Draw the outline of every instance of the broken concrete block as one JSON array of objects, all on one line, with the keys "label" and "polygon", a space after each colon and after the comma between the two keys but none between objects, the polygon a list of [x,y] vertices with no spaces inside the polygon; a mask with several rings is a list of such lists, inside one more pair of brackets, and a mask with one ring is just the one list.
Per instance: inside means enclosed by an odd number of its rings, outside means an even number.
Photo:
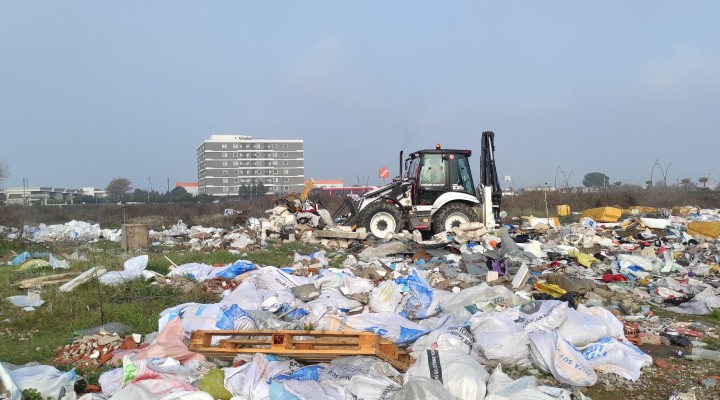
[{"label": "broken concrete block", "polygon": [[480,222],[470,222],[468,223],[464,223],[460,224],[459,228],[464,231],[473,231],[484,228],[484,224]]},{"label": "broken concrete block", "polygon": [[367,233],[350,232],[331,230],[319,230],[315,232],[315,236],[319,238],[337,239],[362,240],[367,239]]},{"label": "broken concrete block", "polygon": [[307,302],[315,299],[320,296],[320,291],[316,288],[314,284],[306,284],[301,286],[291,287],[290,289],[294,296],[303,302]]},{"label": "broken concrete block", "polygon": [[469,242],[473,240],[472,239],[469,235],[465,234],[465,232],[458,227],[453,227],[452,230],[453,236],[455,241],[461,244],[464,244]]},{"label": "broken concrete block", "polygon": [[422,234],[418,230],[414,230],[412,233],[413,237],[413,240],[416,242],[421,242],[422,240]]}]

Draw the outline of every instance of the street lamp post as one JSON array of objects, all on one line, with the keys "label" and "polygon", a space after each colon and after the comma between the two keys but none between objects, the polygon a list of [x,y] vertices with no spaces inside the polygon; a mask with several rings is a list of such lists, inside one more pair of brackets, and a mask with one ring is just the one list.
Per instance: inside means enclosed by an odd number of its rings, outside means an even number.
[{"label": "street lamp post", "polygon": [[558,171],[560,171],[560,166],[558,166],[556,170],[555,177],[555,179],[554,188],[557,189],[557,181]]},{"label": "street lamp post", "polygon": [[148,177],[148,184],[149,182],[148,190],[147,194],[148,204],[150,203],[150,193],[152,190],[152,184],[151,179],[152,178]]}]

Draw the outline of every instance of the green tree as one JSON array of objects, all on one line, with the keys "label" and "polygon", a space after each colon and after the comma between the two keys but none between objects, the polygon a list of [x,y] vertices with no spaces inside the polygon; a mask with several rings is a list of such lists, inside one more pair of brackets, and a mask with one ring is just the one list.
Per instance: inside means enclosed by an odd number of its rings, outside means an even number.
[{"label": "green tree", "polygon": [[9,177],[9,169],[10,171],[9,165],[6,161],[2,160],[0,160],[0,181],[3,181]]},{"label": "green tree", "polygon": [[267,192],[268,191],[264,184],[262,182],[258,182],[257,187],[257,196],[260,197],[264,196]]},{"label": "green tree", "polygon": [[187,191],[185,188],[179,186],[174,188],[170,191],[168,196],[170,201],[175,202],[187,202],[193,200],[193,196],[189,193]]},{"label": "green tree", "polygon": [[583,185],[586,187],[603,187],[609,185],[610,179],[608,176],[600,172],[592,172],[585,175],[583,181]]},{"label": "green tree", "polygon": [[687,191],[690,185],[691,181],[691,179],[689,178],[683,178],[681,181],[681,182],[685,189]]},{"label": "green tree", "polygon": [[707,176],[703,176],[703,177],[698,178],[698,182],[702,185],[703,188],[707,188],[707,183],[709,179]]},{"label": "green tree", "polygon": [[118,177],[111,180],[105,189],[107,194],[108,198],[115,202],[121,201],[125,198],[127,194],[132,188],[132,184],[130,180],[126,178],[122,177]]},{"label": "green tree", "polygon": [[247,185],[243,184],[243,185],[239,187],[239,193],[238,193],[241,198],[247,198],[249,195],[249,189]]}]

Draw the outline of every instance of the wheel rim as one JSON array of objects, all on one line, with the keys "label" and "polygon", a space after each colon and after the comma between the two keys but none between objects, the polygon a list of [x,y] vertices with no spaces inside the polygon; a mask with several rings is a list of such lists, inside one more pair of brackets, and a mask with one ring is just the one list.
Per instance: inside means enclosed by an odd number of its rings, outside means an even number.
[{"label": "wheel rim", "polygon": [[390,213],[386,212],[378,212],[371,218],[370,225],[370,230],[373,235],[379,238],[384,238],[388,232],[395,232],[397,224],[394,217]]},{"label": "wheel rim", "polygon": [[461,224],[470,222],[470,219],[463,213],[457,212],[449,215],[445,220],[444,227],[445,231],[450,231],[454,227],[459,227]]}]

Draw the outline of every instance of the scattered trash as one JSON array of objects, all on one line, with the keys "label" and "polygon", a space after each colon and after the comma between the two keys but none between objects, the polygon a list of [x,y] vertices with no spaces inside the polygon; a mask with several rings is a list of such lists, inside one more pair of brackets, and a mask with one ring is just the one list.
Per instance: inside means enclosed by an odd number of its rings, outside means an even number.
[{"label": "scattered trash", "polygon": [[[564,385],[587,387],[607,382],[608,376],[635,383],[653,363],[659,370],[674,370],[676,359],[720,361],[720,352],[703,346],[719,336],[715,325],[674,321],[653,315],[659,309],[690,315],[710,315],[720,308],[720,246],[717,240],[720,211],[687,209],[677,216],[638,206],[625,211],[610,206],[586,210],[579,221],[562,225],[557,218],[528,218],[496,230],[477,222],[464,223],[430,238],[400,229],[381,238],[369,237],[363,228],[336,226],[326,212],[306,198],[287,197],[266,213],[266,218],[248,218],[244,226],[231,230],[186,225],[181,221],[170,227],[148,233],[155,246],[180,246],[190,251],[226,250],[237,254],[237,261],[223,265],[172,263],[172,270],[164,276],[147,270],[148,255],[127,259],[121,272],[94,266],[78,276],[59,274],[21,280],[22,289],[62,283],[59,292],[67,292],[96,277],[103,285],[115,285],[152,276],[152,284],[217,294],[217,302],[180,304],[166,309],[158,317],[158,332],[147,335],[145,342],[128,327],[105,326],[82,333],[57,350],[54,362],[79,368],[123,365],[102,374],[100,384],[104,396],[150,398],[169,389],[188,396],[181,398],[314,399],[568,399],[588,398]],[[117,232],[73,220],[66,225],[42,225],[28,232],[32,241],[117,239]],[[272,246],[272,240],[322,245],[325,250],[309,254],[296,253],[287,265],[265,266],[246,260],[243,252]],[[68,267],[74,258],[58,254],[21,253],[10,263],[19,270]],[[51,387],[66,387],[75,377],[48,369],[35,374]],[[16,306],[30,310],[44,305],[39,292],[31,290],[27,294],[7,298]],[[14,371],[0,366],[0,379],[13,400],[21,388]],[[695,382],[699,388],[714,388],[718,378],[711,376]],[[535,375],[543,371],[558,387],[540,385]],[[666,352],[654,360],[643,349],[661,346]],[[400,357],[414,357],[414,363],[397,364]],[[672,398],[692,398],[692,393],[675,393]],[[558,214],[569,215],[569,206],[558,207]],[[359,349],[387,352],[358,355]],[[235,210],[227,209],[225,216],[238,215]],[[287,330],[289,336],[271,333]]]}]

